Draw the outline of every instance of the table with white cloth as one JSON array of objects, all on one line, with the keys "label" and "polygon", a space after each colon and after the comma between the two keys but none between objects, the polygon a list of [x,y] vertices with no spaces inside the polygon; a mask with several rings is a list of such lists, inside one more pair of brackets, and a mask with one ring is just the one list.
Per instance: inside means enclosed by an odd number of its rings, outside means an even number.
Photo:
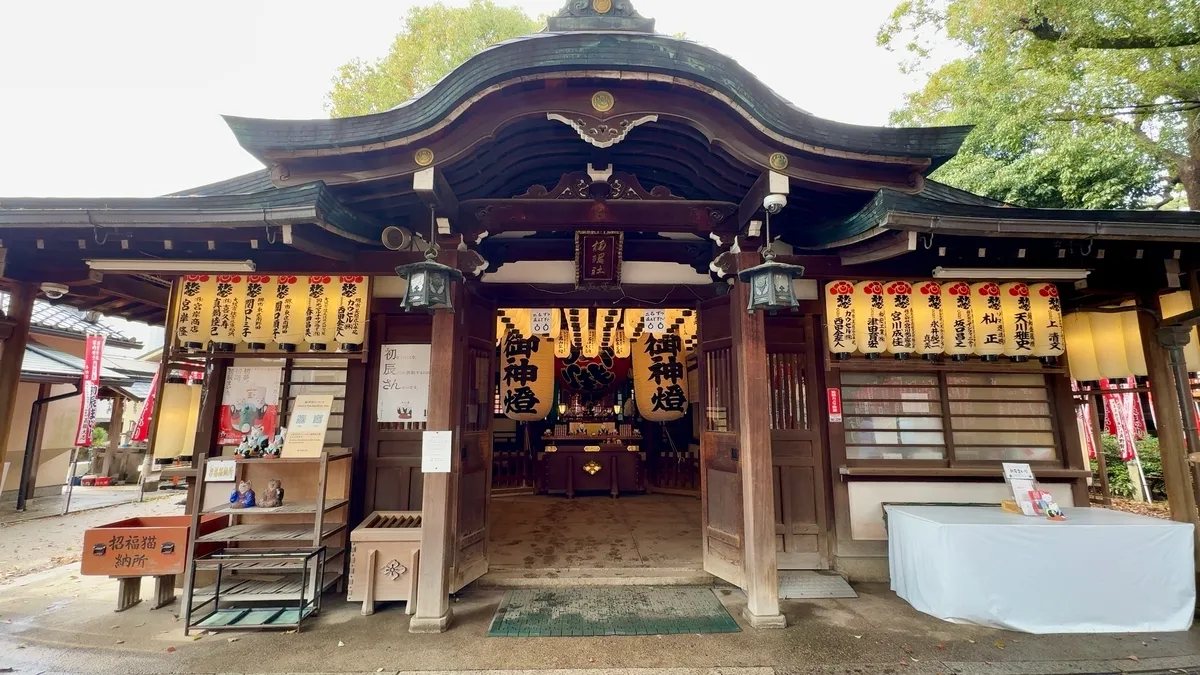
[{"label": "table with white cloth", "polygon": [[1073,633],[1183,631],[1191,627],[1196,597],[1192,525],[1099,508],[1065,508],[1065,521],[1007,513],[996,507],[886,505],[891,589],[916,609],[947,621],[1036,633]]}]

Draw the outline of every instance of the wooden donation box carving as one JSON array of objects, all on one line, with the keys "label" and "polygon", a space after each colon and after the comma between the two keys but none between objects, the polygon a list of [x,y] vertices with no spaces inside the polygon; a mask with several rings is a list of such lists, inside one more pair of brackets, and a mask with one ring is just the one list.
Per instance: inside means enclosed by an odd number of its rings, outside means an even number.
[{"label": "wooden donation box carving", "polygon": [[375,601],[406,601],[406,614],[413,614],[416,601],[422,519],[420,511],[389,512],[379,511],[371,514],[351,534],[351,552],[348,591],[348,602],[363,602],[362,615],[373,614]]}]

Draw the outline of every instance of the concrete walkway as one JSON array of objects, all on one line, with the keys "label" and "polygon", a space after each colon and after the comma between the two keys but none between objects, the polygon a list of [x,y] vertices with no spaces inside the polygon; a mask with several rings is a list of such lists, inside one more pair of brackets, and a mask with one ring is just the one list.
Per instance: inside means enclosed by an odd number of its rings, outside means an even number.
[{"label": "concrete walkway", "polygon": [[[137,485],[104,487],[84,487],[78,486],[73,489],[70,504],[70,514],[130,503],[137,502],[139,493]],[[28,499],[25,511],[17,511],[15,501],[7,500],[0,503],[0,526],[7,525],[18,522],[62,515],[66,494],[55,494]],[[166,492],[147,492],[145,498],[149,499],[169,494],[185,495],[185,491]]]},{"label": "concrete walkway", "polygon": [[[0,589],[0,668],[11,667],[17,672],[134,673],[241,673],[506,672],[536,669],[539,675],[606,675],[619,672],[647,675],[759,675],[815,673],[845,675],[962,673],[972,675],[1200,670],[1200,629],[1175,634],[1034,636],[946,623],[916,612],[881,585],[858,585],[859,599],[782,602],[790,627],[781,631],[749,629],[734,634],[572,638],[489,638],[484,635],[503,593],[468,589],[454,602],[455,626],[442,635],[410,635],[402,604],[382,605],[374,616],[361,617],[358,607],[329,594],[321,615],[300,633],[221,633],[186,639],[172,609],[149,610],[145,603],[119,615],[113,612],[117,583],[106,578],[80,577],[72,566],[27,577]],[[739,621],[744,598],[740,591],[717,589],[718,597]],[[151,591],[148,579],[142,595]]]}]

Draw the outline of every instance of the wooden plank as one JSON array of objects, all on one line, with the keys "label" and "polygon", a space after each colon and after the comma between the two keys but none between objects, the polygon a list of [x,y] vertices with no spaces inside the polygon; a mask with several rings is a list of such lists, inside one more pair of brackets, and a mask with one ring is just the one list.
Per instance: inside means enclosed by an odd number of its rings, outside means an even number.
[{"label": "wooden plank", "polygon": [[[36,284],[22,283],[13,286],[9,293],[8,317],[13,323],[12,335],[4,341],[3,348],[0,352],[0,438],[8,440],[13,427],[23,358],[28,341],[33,306],[38,290]],[[38,468],[37,463],[31,464],[29,474],[25,475],[24,468],[29,463],[23,463],[21,479],[28,485],[34,481]]]},{"label": "wooden plank", "polygon": [[[747,596],[746,617],[753,627],[780,628],[786,627],[786,620],[779,610],[775,530],[770,407],[754,403],[770,400],[768,389],[769,375],[763,312],[748,313],[746,309],[750,293],[749,284],[736,282],[730,292],[730,307],[737,396],[740,403],[737,407],[739,441],[741,446],[740,465],[743,493],[745,591]],[[756,254],[741,253],[738,261],[740,270],[758,263]]]}]

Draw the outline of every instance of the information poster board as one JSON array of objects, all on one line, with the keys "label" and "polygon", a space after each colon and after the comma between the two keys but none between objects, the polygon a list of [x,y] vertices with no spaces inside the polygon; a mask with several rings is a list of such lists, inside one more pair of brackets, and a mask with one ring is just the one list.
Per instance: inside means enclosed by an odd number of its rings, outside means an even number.
[{"label": "information poster board", "polygon": [[427,422],[427,417],[431,354],[431,345],[427,344],[382,344],[377,399],[377,421],[383,423]]},{"label": "information poster board", "polygon": [[283,370],[278,366],[262,367],[229,367],[223,393],[217,444],[224,446],[238,446],[248,435],[252,438],[273,438],[277,432],[279,420],[279,400]]},{"label": "information poster board", "polygon": [[305,395],[296,397],[281,454],[284,457],[317,457],[322,452],[334,397],[330,395]]},{"label": "information poster board", "polygon": [[450,473],[451,469],[453,442],[453,431],[424,431],[423,435],[422,452],[422,473]]}]

